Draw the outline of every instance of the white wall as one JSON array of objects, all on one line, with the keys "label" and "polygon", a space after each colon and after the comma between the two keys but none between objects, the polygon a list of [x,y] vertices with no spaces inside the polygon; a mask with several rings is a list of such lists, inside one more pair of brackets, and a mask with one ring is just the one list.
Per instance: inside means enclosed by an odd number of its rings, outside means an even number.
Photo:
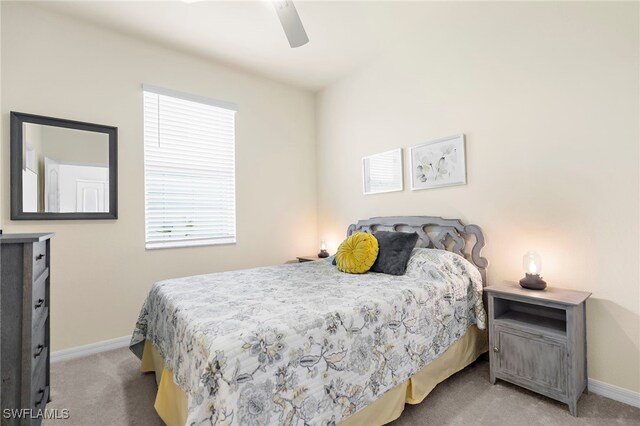
[{"label": "white wall", "polygon": [[[285,262],[297,255],[313,252],[318,246],[316,227],[314,98],[313,94],[246,73],[46,12],[34,6],[12,2],[2,2],[2,123],[2,221],[5,232],[56,232],[52,245],[52,351],[127,335],[131,332],[146,294],[155,281],[167,278]],[[144,251],[143,113],[142,82],[232,102],[239,106],[236,131],[237,191],[237,245]],[[119,217],[117,221],[10,221],[9,216],[9,114],[10,110],[117,126],[118,130]]]},{"label": "white wall", "polygon": [[82,131],[58,127],[29,124],[29,126],[37,127],[41,127],[41,157],[48,157],[61,162],[72,162],[108,166],[109,149],[109,138],[107,134],[102,133]]},{"label": "white wall", "polygon": [[[543,256],[543,275],[549,285],[594,292],[587,305],[589,377],[635,391],[640,391],[639,156],[639,3],[406,3],[395,7],[389,18],[403,24],[389,35],[389,51],[378,59],[321,92],[317,100],[319,236],[337,246],[347,225],[355,220],[380,215],[429,215],[457,218],[482,226],[488,242],[484,254],[490,260],[489,283],[516,282],[523,275],[521,257],[529,249],[535,249]],[[399,147],[406,147],[457,133],[467,134],[467,186],[362,196],[361,157]],[[407,156],[405,181],[409,183]]]}]

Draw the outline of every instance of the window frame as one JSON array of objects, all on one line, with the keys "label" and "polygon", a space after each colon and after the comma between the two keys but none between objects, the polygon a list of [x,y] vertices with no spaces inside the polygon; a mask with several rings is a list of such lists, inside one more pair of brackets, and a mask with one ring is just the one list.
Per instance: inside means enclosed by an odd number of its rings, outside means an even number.
[{"label": "window frame", "polygon": [[178,240],[174,241],[167,240],[163,241],[149,241],[147,232],[149,217],[148,218],[147,195],[148,180],[147,177],[147,155],[146,125],[143,118],[143,166],[144,190],[144,241],[146,250],[154,250],[171,248],[213,246],[226,245],[232,245],[237,243],[237,210],[236,159],[236,134],[235,129],[236,115],[238,108],[236,104],[229,102],[192,94],[182,92],[151,85],[142,84],[143,108],[143,116],[146,112],[145,95],[148,93],[206,105],[227,110],[233,113],[233,217],[233,235],[224,237],[208,237]]}]

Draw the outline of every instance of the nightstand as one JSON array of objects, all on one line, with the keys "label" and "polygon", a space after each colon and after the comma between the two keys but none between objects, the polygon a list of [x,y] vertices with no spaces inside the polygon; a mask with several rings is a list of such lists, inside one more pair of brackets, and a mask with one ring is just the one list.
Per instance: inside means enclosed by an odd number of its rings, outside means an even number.
[{"label": "nightstand", "polygon": [[322,258],[320,258],[316,255],[312,255],[308,256],[303,256],[297,257],[299,263],[307,262],[312,261],[320,260]]},{"label": "nightstand", "polygon": [[525,289],[516,284],[485,287],[488,298],[490,361],[490,380],[493,385],[498,378],[568,404],[571,415],[577,416],[577,402],[583,391],[587,390],[586,327],[586,300],[592,293],[560,289],[552,287],[542,291]]}]

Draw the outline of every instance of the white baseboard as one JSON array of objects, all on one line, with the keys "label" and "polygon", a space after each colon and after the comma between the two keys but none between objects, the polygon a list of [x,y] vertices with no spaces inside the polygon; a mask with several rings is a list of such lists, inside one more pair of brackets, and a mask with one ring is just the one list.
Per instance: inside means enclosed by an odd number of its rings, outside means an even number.
[{"label": "white baseboard", "polygon": [[636,407],[640,408],[640,393],[629,390],[589,378],[588,381],[588,386],[589,392],[599,395]]},{"label": "white baseboard", "polygon": [[76,359],[103,352],[115,349],[124,348],[128,346],[131,340],[131,335],[121,337],[72,348],[67,349],[54,352],[51,353],[51,363]]}]

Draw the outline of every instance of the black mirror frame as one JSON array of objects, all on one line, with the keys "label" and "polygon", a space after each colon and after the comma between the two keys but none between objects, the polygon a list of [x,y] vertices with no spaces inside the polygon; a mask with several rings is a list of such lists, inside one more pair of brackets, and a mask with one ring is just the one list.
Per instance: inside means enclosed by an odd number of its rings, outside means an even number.
[{"label": "black mirror frame", "polygon": [[[107,219],[117,219],[117,135],[118,131],[117,127],[108,126],[23,113],[10,111],[10,166],[11,174],[10,178],[11,194],[11,220],[84,220]],[[23,123],[30,123],[88,131],[107,134],[109,139],[109,146],[108,150],[109,158],[109,212],[83,213],[71,212],[67,213],[23,212],[23,192],[22,175],[23,153]]]}]

